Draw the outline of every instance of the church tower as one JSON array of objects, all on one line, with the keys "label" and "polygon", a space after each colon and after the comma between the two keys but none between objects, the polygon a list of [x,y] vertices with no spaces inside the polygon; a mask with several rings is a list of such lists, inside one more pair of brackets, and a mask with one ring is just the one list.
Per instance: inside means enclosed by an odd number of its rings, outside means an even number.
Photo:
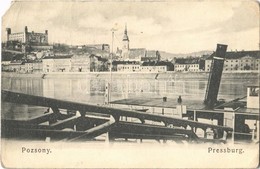
[{"label": "church tower", "polygon": [[125,25],[125,29],[123,38],[122,43],[123,41],[122,51],[122,55],[123,59],[128,59],[129,49],[129,39],[127,33],[127,25]]}]

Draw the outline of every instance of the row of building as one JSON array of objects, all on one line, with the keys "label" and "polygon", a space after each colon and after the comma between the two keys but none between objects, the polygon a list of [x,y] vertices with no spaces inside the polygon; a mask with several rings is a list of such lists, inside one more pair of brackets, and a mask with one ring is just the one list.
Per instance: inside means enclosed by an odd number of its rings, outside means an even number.
[{"label": "row of building", "polygon": [[[2,60],[2,71],[33,72],[90,72],[109,71],[110,63],[106,58],[92,54],[75,54],[71,55],[47,56],[40,60],[34,61],[21,61],[21,59],[7,60]],[[212,58],[214,57],[215,53],[211,54],[211,55],[198,58],[176,58],[173,62],[153,60],[145,61],[126,61],[114,60],[112,63],[112,71],[125,72],[164,72],[168,71],[185,72],[209,72],[211,69]],[[239,52],[227,52],[223,70],[224,72],[237,71],[249,71],[247,70],[260,71],[260,51],[241,51]]]},{"label": "row of building", "polygon": [[[232,51],[226,52],[226,53],[223,71],[225,72],[236,71],[244,71],[253,70],[257,71],[260,70],[260,52],[259,50],[257,51]],[[215,51],[210,55],[205,55],[201,57],[197,58],[180,58],[175,60],[174,67],[175,71],[182,72],[187,72],[185,71],[192,72],[201,72],[199,71],[208,72],[211,70],[211,66],[212,60],[215,55]]]},{"label": "row of building", "polygon": [[[22,56],[18,57],[16,56],[17,60],[2,61],[2,70],[4,71],[24,73],[32,73],[41,72],[45,73],[54,72],[100,72],[109,71],[110,66],[110,62],[105,58],[92,54],[75,54],[73,55],[46,56],[40,60],[30,61],[22,61]],[[112,61],[112,71],[125,72],[160,72],[173,71],[174,67],[171,62],[159,61],[160,62],[152,61],[145,62],[125,61]]]},{"label": "row of building", "polygon": [[[26,26],[23,32],[17,33],[11,33],[11,29],[7,28],[7,44],[5,49],[6,53],[2,54],[2,70],[5,71],[32,72],[78,72],[109,71],[111,61],[110,59],[112,55],[112,71],[125,72],[164,72],[168,71],[187,72],[210,72],[212,60],[215,55],[214,51],[211,55],[204,55],[201,57],[176,58],[170,62],[168,61],[163,61],[159,51],[157,50],[147,50],[144,48],[130,48],[130,41],[127,32],[127,28],[126,26],[122,40],[122,49],[117,48],[116,52],[110,55],[110,48],[108,44],[97,44],[77,46],[59,45],[48,45],[48,32],[46,29],[44,33],[29,32],[27,26]],[[259,70],[260,55],[260,51],[231,51],[226,53],[226,57],[223,71],[234,71]],[[17,50],[22,43],[22,48],[34,48],[29,52],[25,52],[22,50]],[[11,51],[16,54],[9,56],[8,51]]]}]

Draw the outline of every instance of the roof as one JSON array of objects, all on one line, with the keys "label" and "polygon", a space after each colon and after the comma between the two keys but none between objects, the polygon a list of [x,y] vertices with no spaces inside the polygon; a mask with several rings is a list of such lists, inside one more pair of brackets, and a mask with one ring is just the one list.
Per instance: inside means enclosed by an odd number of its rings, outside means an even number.
[{"label": "roof", "polygon": [[198,58],[177,58],[175,62],[175,64],[199,64],[199,60],[201,59]]},{"label": "roof", "polygon": [[31,63],[42,63],[42,61],[38,60],[28,60],[24,63],[26,64]]},{"label": "roof", "polygon": [[69,59],[74,55],[63,55],[59,56],[49,56],[42,58],[45,59]]},{"label": "roof", "polygon": [[124,64],[138,64],[134,61],[113,61],[112,63],[113,65]]},{"label": "roof", "polygon": [[129,41],[128,35],[126,34],[124,34],[123,39],[123,41]]},{"label": "roof", "polygon": [[[248,56],[258,59],[260,59],[260,50],[256,50],[258,51],[232,51],[226,52],[225,58],[228,59],[239,59],[243,57]],[[215,56],[215,52],[211,54],[206,60],[207,60],[211,59],[210,60]]]},{"label": "roof", "polygon": [[256,119],[260,118],[259,117],[259,109],[255,108],[249,108],[243,107],[245,108],[240,108],[234,112],[239,113],[250,115],[257,115],[257,118]]},{"label": "roof", "polygon": [[260,85],[258,84],[254,84],[250,85],[247,85],[247,87],[259,87]]},{"label": "roof", "polygon": [[141,57],[141,61],[148,61],[155,60],[159,60],[160,54],[158,51],[154,50],[147,50],[146,53],[147,54],[143,57]]},{"label": "roof", "polygon": [[162,61],[157,62],[154,61],[150,62],[143,62],[142,66],[172,66],[174,65],[170,62]]},{"label": "roof", "polygon": [[145,57],[146,51],[146,49],[144,48],[137,48],[133,49],[130,49],[129,52],[129,59],[134,59],[138,58]]},{"label": "roof", "polygon": [[16,65],[20,65],[24,63],[25,62],[18,60],[20,61],[11,61],[10,64]]},{"label": "roof", "polygon": [[88,58],[93,54],[83,53],[85,54],[81,53],[83,54],[73,54],[72,58],[80,58],[78,57],[83,58]]},{"label": "roof", "polygon": [[157,55],[158,51],[152,50],[147,50],[146,55],[146,57],[157,57]]}]

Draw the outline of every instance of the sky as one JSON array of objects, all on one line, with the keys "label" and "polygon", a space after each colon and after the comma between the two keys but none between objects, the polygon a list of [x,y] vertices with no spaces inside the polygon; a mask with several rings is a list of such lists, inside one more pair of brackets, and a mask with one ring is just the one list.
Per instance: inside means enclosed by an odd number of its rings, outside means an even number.
[{"label": "sky", "polygon": [[22,32],[26,25],[30,31],[39,32],[43,32],[47,29],[49,33],[49,43],[65,43],[71,45],[96,44],[103,43],[112,44],[112,33],[111,29],[115,29],[114,36],[113,46],[122,48],[122,39],[125,26],[127,23],[128,34],[130,41],[130,48],[145,48],[151,50],[159,50],[174,53],[186,53],[207,50],[212,51],[216,49],[216,43],[228,44],[228,50],[259,50],[259,7],[257,1],[243,0],[203,0],[183,1],[179,0],[171,1],[108,1],[63,1],[59,0],[43,1],[27,1],[14,1],[11,6],[2,18],[2,41],[5,41],[6,37],[5,27],[10,27],[13,32]]}]

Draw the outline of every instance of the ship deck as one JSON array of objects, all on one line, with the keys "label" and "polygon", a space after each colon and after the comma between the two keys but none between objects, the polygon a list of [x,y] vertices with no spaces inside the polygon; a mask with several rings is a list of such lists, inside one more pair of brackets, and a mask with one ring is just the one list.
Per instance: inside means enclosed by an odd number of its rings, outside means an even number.
[{"label": "ship deck", "polygon": [[207,110],[203,102],[204,101],[198,100],[186,99],[182,99],[182,103],[181,104],[177,102],[178,97],[175,98],[167,98],[167,101],[163,101],[163,98],[133,98],[118,100],[112,101],[111,104],[131,105],[140,106],[154,107],[167,108],[176,108],[177,105],[185,105],[187,106],[187,110]]}]

